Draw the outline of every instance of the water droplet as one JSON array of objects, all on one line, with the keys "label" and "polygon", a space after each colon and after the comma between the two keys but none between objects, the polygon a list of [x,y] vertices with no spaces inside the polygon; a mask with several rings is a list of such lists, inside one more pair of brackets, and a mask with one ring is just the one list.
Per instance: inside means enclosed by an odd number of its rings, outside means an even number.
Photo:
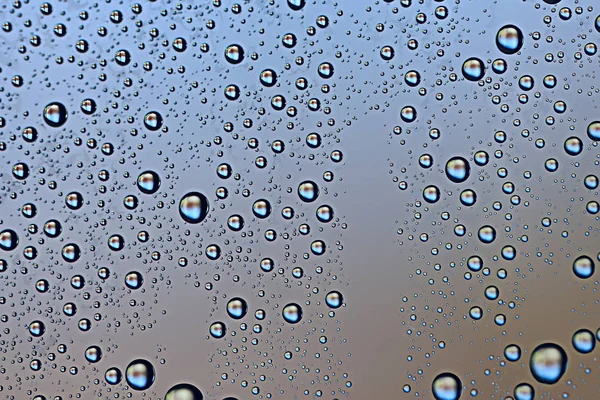
[{"label": "water droplet", "polygon": [[470,167],[469,162],[465,159],[461,157],[453,157],[447,162],[445,167],[446,175],[451,181],[457,183],[461,183],[467,180],[470,174]]},{"label": "water droplet", "polygon": [[168,390],[163,400],[203,400],[203,396],[200,390],[196,386],[186,383],[181,383],[174,386]]},{"label": "water droplet", "polygon": [[478,238],[484,243],[491,243],[495,240],[496,236],[496,233],[495,228],[491,227],[493,226],[486,225],[482,227],[481,227],[478,232]]},{"label": "water droplet", "polygon": [[126,380],[128,384],[132,389],[140,391],[150,388],[154,382],[155,378],[155,371],[153,365],[149,361],[142,359],[138,359],[131,362],[126,369]]},{"label": "water droplet", "polygon": [[433,381],[432,386],[432,392],[436,400],[457,400],[461,398],[462,392],[462,384],[459,378],[455,375],[448,372],[439,374]]},{"label": "water droplet", "polygon": [[148,130],[155,131],[159,130],[162,127],[163,123],[163,119],[161,115],[161,114],[156,111],[149,111],[144,117],[144,125]]},{"label": "water droplet", "polygon": [[209,203],[207,197],[198,192],[190,192],[183,196],[179,203],[179,213],[183,220],[189,223],[194,224],[202,222],[207,216],[209,209]]},{"label": "water droplet", "polygon": [[579,155],[582,152],[583,148],[583,144],[581,140],[577,137],[570,137],[564,141],[564,149],[567,154],[573,156]]},{"label": "water droplet", "polygon": [[521,30],[517,27],[513,25],[504,25],[498,32],[496,36],[496,43],[499,50],[506,54],[511,55],[516,53],[522,48],[523,44],[523,34]]},{"label": "water droplet", "polygon": [[336,291],[330,291],[326,296],[326,304],[331,308],[335,309],[341,307],[343,303],[343,296],[340,292]]},{"label": "water droplet", "polygon": [[143,277],[140,273],[136,271],[133,271],[128,273],[125,277],[125,285],[129,288],[135,290],[139,289],[142,286],[143,282]]},{"label": "water droplet", "polygon": [[584,255],[577,258],[573,263],[573,271],[576,276],[581,279],[588,279],[594,274],[595,270],[595,262],[589,257]]},{"label": "water droplet", "polygon": [[234,319],[241,319],[247,314],[248,308],[246,301],[240,298],[232,298],[227,304],[227,312],[230,317]]},{"label": "water droplet", "polygon": [[308,202],[313,202],[318,198],[319,194],[319,189],[316,183],[312,181],[303,181],[298,187],[298,194],[301,200]]},{"label": "water droplet", "polygon": [[211,324],[211,325],[209,329],[210,335],[213,337],[218,339],[224,337],[226,333],[226,327],[224,323],[218,321]]},{"label": "water droplet", "polygon": [[105,371],[105,378],[106,382],[112,385],[116,385],[120,383],[122,379],[122,375],[121,371],[117,368],[116,367],[112,367]]},{"label": "water droplet", "polygon": [[89,346],[85,351],[85,359],[91,363],[95,363],[101,360],[102,356],[102,352],[100,348],[97,346]]},{"label": "water droplet", "polygon": [[15,231],[8,229],[4,229],[0,234],[0,248],[5,251],[10,251],[14,250],[17,246],[19,242],[19,238]]},{"label": "water droplet", "polygon": [[545,343],[538,346],[533,350],[529,361],[529,365],[532,375],[538,382],[546,384],[553,384],[559,381],[567,369],[568,358],[563,348],[553,343]]},{"label": "water droplet", "polygon": [[587,329],[580,329],[573,334],[572,339],[572,343],[575,350],[582,354],[586,354],[591,352],[595,349],[596,341],[593,332]]},{"label": "water droplet", "polygon": [[244,50],[241,46],[236,44],[232,44],[227,47],[225,51],[225,57],[228,62],[232,64],[238,64],[242,62],[244,58]]},{"label": "water droplet", "polygon": [[463,75],[467,80],[472,81],[477,81],[483,78],[485,74],[485,67],[483,61],[478,58],[474,57],[468,59],[463,63],[462,67],[462,71]]},{"label": "water droplet", "polygon": [[506,359],[512,362],[518,361],[520,359],[521,355],[521,349],[518,345],[514,344],[513,344],[506,346],[504,350],[504,355]]},{"label": "water droplet", "polygon": [[45,332],[46,328],[44,323],[38,320],[37,320],[30,323],[28,328],[30,333],[33,337],[41,337]]},{"label": "water droplet", "polygon": [[157,192],[160,188],[161,182],[160,178],[156,172],[152,171],[146,171],[141,173],[138,177],[137,182],[138,189],[143,193],[148,194],[153,194]]},{"label": "water droplet", "polygon": [[515,400],[534,400],[535,398],[535,392],[534,388],[530,385],[526,383],[521,383],[516,386],[514,390],[514,394]]},{"label": "water droplet", "polygon": [[294,324],[299,322],[302,318],[303,313],[301,308],[298,304],[290,303],[285,306],[282,313],[284,320],[289,323]]},{"label": "water droplet", "polygon": [[43,113],[43,117],[46,123],[50,126],[56,128],[61,126],[65,124],[67,120],[68,116],[67,110],[63,104],[58,102],[54,102],[48,104],[44,109]]}]

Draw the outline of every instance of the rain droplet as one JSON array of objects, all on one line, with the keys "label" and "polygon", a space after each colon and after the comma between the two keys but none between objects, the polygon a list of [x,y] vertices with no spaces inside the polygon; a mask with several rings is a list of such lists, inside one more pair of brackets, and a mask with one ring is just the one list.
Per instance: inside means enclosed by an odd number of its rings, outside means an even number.
[{"label": "rain droplet", "polygon": [[67,110],[63,104],[58,102],[54,102],[47,105],[44,109],[43,113],[43,117],[46,123],[50,126],[56,128],[64,125],[67,120],[68,116]]},{"label": "rain droplet", "polygon": [[538,382],[546,384],[553,384],[559,381],[560,379],[566,371],[568,361],[567,356],[563,348],[553,343],[545,343],[538,346],[533,350],[529,361],[529,365],[532,375]]},{"label": "rain droplet", "polygon": [[289,323],[294,324],[299,322],[302,318],[303,313],[301,308],[298,304],[290,303],[285,306],[282,313],[284,320]]},{"label": "rain droplet", "polygon": [[506,25],[497,32],[496,38],[496,43],[499,50],[506,54],[511,55],[516,53],[522,48],[523,44],[523,34],[521,30],[517,27],[513,25]]},{"label": "rain droplet", "polygon": [[446,175],[451,181],[457,183],[461,183],[467,180],[470,174],[470,167],[469,162],[465,159],[461,157],[453,157],[447,162],[445,167]]},{"label": "rain droplet", "polygon": [[138,177],[137,181],[137,185],[139,189],[142,193],[149,194],[154,194],[159,190],[161,182],[160,178],[156,172],[152,171],[146,171],[141,173]]},{"label": "rain droplet", "polygon": [[140,391],[145,390],[151,387],[155,379],[155,371],[153,366],[148,360],[138,359],[131,362],[126,369],[126,380],[128,384],[132,389]]},{"label": "rain droplet", "polygon": [[203,400],[203,396],[200,390],[196,386],[186,383],[181,383],[174,386],[168,390],[163,400]]},{"label": "rain droplet", "polygon": [[207,216],[209,209],[209,203],[207,197],[198,192],[190,192],[183,196],[179,203],[179,213],[183,220],[189,223],[194,224],[202,222]]},{"label": "rain droplet", "polygon": [[462,71],[463,75],[467,80],[472,81],[477,81],[483,78],[485,74],[485,67],[483,62],[481,59],[474,57],[468,59],[463,63],[462,67]]},{"label": "rain droplet", "polygon": [[572,341],[573,346],[578,353],[586,354],[591,352],[595,349],[596,341],[593,332],[587,329],[580,329],[573,334]]},{"label": "rain droplet", "polygon": [[433,381],[432,386],[432,392],[436,400],[457,400],[461,398],[462,392],[462,384],[459,378],[455,375],[448,372],[439,374]]}]

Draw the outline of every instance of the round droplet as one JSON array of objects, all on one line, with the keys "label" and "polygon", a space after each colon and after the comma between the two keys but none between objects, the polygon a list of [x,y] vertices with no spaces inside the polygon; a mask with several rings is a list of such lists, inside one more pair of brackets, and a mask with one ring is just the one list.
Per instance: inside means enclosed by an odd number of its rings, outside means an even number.
[{"label": "round droplet", "polygon": [[514,390],[514,394],[515,400],[534,400],[535,398],[535,392],[534,388],[530,385],[526,383],[521,383],[516,386]]},{"label": "round droplet", "polygon": [[263,219],[268,217],[271,213],[271,207],[270,202],[264,199],[259,199],[253,203],[252,210],[254,215],[258,218],[259,218]]},{"label": "round droplet", "polygon": [[211,336],[218,339],[224,337],[226,333],[226,327],[224,323],[220,322],[215,322],[210,326],[209,331]]},{"label": "round droplet", "polygon": [[521,49],[523,45],[523,34],[521,30],[517,27],[513,25],[504,25],[498,32],[496,36],[496,42],[498,49],[504,53],[509,55],[517,53]]},{"label": "round droplet", "polygon": [[142,391],[151,387],[155,379],[155,371],[153,366],[148,360],[138,359],[131,362],[126,369],[126,380],[128,384],[132,389]]},{"label": "round droplet", "polygon": [[292,10],[297,11],[301,10],[305,6],[306,2],[306,0],[287,0],[288,5]]},{"label": "round droplet", "polygon": [[286,305],[283,309],[282,315],[285,321],[292,324],[298,323],[302,318],[303,313],[301,307],[297,304],[291,303]]},{"label": "round droplet", "polygon": [[406,106],[401,109],[401,114],[400,112],[401,118],[405,123],[410,123],[415,121],[417,117],[417,112],[415,108],[411,106]]},{"label": "round droplet", "polygon": [[131,271],[133,272],[130,272],[126,275],[124,280],[127,287],[134,290],[138,289],[142,286],[143,282],[143,277],[140,273],[136,271]]},{"label": "round droplet", "polygon": [[29,175],[30,171],[28,166],[24,163],[17,163],[13,166],[12,171],[12,173],[14,178],[20,180],[25,180]]},{"label": "round droplet", "polygon": [[448,372],[437,375],[432,384],[432,393],[436,400],[457,400],[461,398],[462,392],[462,384],[459,378],[455,375]]},{"label": "round droplet", "polygon": [[179,203],[179,212],[184,221],[193,224],[201,223],[207,216],[209,209],[209,203],[207,197],[198,192],[190,192],[183,196]]},{"label": "round droplet", "polygon": [[432,204],[437,202],[440,198],[440,191],[437,186],[433,185],[432,185],[425,187],[423,190],[423,197],[425,201]]},{"label": "round droplet", "polygon": [[600,121],[594,121],[589,124],[587,130],[587,134],[590,139],[594,141],[600,141]]},{"label": "round droplet", "polygon": [[108,246],[111,250],[115,251],[119,251],[123,249],[125,245],[125,240],[122,235],[114,234],[116,235],[111,235],[108,240]]},{"label": "round droplet", "polygon": [[144,117],[144,124],[147,129],[153,131],[159,130],[162,126],[163,124],[163,120],[161,114],[156,111],[149,111]]},{"label": "round droplet", "polygon": [[102,353],[101,349],[97,346],[89,346],[85,351],[85,359],[91,363],[95,363],[99,361],[102,357]]},{"label": "round droplet", "polygon": [[83,205],[83,198],[81,194],[77,192],[70,192],[65,198],[65,202],[68,208],[72,210],[76,210],[80,209]]},{"label": "round droplet", "polygon": [[260,77],[260,82],[266,87],[270,87],[274,86],[277,82],[277,75],[275,71],[271,69],[266,69],[261,72]]},{"label": "round droplet", "polygon": [[68,116],[67,110],[63,104],[58,102],[54,102],[49,104],[44,108],[43,113],[43,117],[46,123],[50,126],[56,128],[64,125],[67,120]]},{"label": "round droplet", "polygon": [[478,237],[482,243],[491,243],[495,240],[496,236],[496,233],[495,228],[491,227],[493,226],[486,225],[482,227],[481,227],[478,232]]},{"label": "round droplet", "polygon": [[319,194],[319,189],[316,183],[312,181],[303,181],[298,187],[298,194],[301,200],[308,202],[313,202],[318,198]]},{"label": "round droplet", "polygon": [[573,263],[573,271],[576,276],[581,279],[588,279],[594,274],[595,270],[595,262],[589,257],[584,255],[577,258]]},{"label": "round droplet", "polygon": [[408,71],[405,75],[405,81],[408,86],[414,87],[419,85],[421,81],[421,77],[419,72],[415,70],[410,70],[412,71]]},{"label": "round droplet", "polygon": [[341,307],[343,303],[343,296],[340,292],[336,291],[330,291],[326,296],[326,304],[331,308],[335,309]]},{"label": "round droplet", "polygon": [[321,63],[318,67],[318,73],[321,78],[323,78],[327,79],[332,77],[334,73],[334,68],[332,64],[328,62],[323,62],[325,63]]},{"label": "round droplet", "polygon": [[260,268],[265,272],[269,272],[273,270],[275,264],[273,260],[270,258],[265,258],[261,260],[260,264]]},{"label": "round droplet", "polygon": [[316,212],[317,219],[321,222],[326,223],[326,222],[330,222],[333,218],[334,213],[332,208],[331,207],[327,205],[323,205],[318,208]]},{"label": "round droplet", "polygon": [[186,383],[181,383],[174,386],[168,390],[163,400],[203,400],[203,396],[200,390],[196,386]]},{"label": "round droplet", "polygon": [[462,67],[462,71],[463,75],[467,80],[472,81],[477,81],[483,78],[485,74],[485,67],[483,61],[478,58],[474,57],[468,59],[463,63]]},{"label": "round droplet", "polygon": [[81,255],[81,251],[78,245],[73,243],[69,244],[65,245],[62,249],[61,253],[63,258],[66,262],[72,263],[78,261]]},{"label": "round droplet", "polygon": [[228,62],[232,64],[238,64],[243,61],[244,57],[244,50],[241,46],[236,44],[232,44],[227,47],[225,51],[225,57]]},{"label": "round droplet", "polygon": [[478,306],[472,306],[469,311],[469,315],[472,319],[477,320],[481,319],[483,316],[483,310]]},{"label": "round droplet", "polygon": [[0,248],[5,251],[10,251],[14,250],[17,246],[19,242],[18,236],[16,232],[10,229],[4,229],[0,234]]},{"label": "round droplet", "polygon": [[120,383],[122,379],[122,375],[121,371],[117,368],[113,367],[106,370],[105,374],[105,378],[106,382],[112,385],[116,385]]},{"label": "round droplet", "polygon": [[564,149],[567,154],[573,156],[579,155],[582,152],[583,148],[583,144],[581,140],[577,137],[572,136],[565,140],[564,145]]},{"label": "round droplet", "polygon": [[461,157],[454,157],[447,162],[445,167],[446,175],[452,182],[459,183],[463,182],[467,180],[470,174],[470,167],[469,162],[465,159]]},{"label": "round droplet", "polygon": [[518,361],[520,359],[521,355],[521,349],[518,345],[514,344],[513,344],[506,346],[504,350],[504,355],[506,359],[512,362]]},{"label": "round droplet", "polygon": [[380,55],[382,59],[388,61],[394,58],[395,52],[395,50],[390,46],[383,46],[380,51]]},{"label": "round droplet", "polygon": [[38,320],[37,320],[30,323],[28,328],[30,333],[33,337],[38,337],[42,336],[45,332],[46,328],[44,323]]},{"label": "round droplet", "polygon": [[248,308],[246,301],[240,298],[232,298],[227,304],[227,312],[230,317],[234,319],[241,319],[247,314]]},{"label": "round droplet", "polygon": [[96,112],[97,106],[95,100],[91,99],[87,98],[89,99],[84,99],[81,103],[81,109],[84,114],[89,115],[93,114]]},{"label": "round droplet", "polygon": [[583,354],[591,353],[594,349],[596,344],[596,339],[594,336],[593,332],[587,329],[580,329],[573,334],[572,339],[572,343],[575,350]]},{"label": "round droplet", "polygon": [[137,182],[138,189],[143,193],[148,194],[154,194],[159,190],[161,182],[160,178],[156,172],[152,171],[146,171],[141,173],[138,177]]},{"label": "round droplet", "polygon": [[530,370],[533,376],[538,382],[546,384],[553,384],[559,381],[565,372],[566,371],[568,362],[567,355],[563,348],[553,343],[545,343],[538,346],[532,351],[529,363]]}]

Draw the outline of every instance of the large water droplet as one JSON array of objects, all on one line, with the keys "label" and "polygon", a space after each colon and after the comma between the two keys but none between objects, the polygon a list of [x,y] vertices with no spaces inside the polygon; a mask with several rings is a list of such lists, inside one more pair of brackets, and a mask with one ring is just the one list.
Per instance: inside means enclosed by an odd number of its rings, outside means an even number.
[{"label": "large water droplet", "polygon": [[573,263],[573,271],[576,276],[581,279],[585,279],[589,278],[594,274],[595,270],[595,262],[589,257],[584,255],[577,258]]},{"label": "large water droplet", "polygon": [[45,122],[50,126],[55,128],[64,125],[67,120],[68,116],[67,110],[63,104],[58,102],[54,102],[49,104],[44,108],[43,113],[43,117]]},{"label": "large water droplet", "polygon": [[188,223],[196,224],[202,222],[206,217],[208,213],[209,207],[208,199],[202,194],[198,192],[189,192],[180,200],[179,209],[180,216]]},{"label": "large water droplet", "polygon": [[474,57],[468,59],[463,63],[462,67],[462,71],[463,75],[467,80],[472,81],[477,81],[483,78],[485,74],[485,67],[483,61],[478,58]]},{"label": "large water droplet", "polygon": [[155,371],[153,365],[149,361],[142,359],[138,359],[131,362],[126,369],[126,380],[130,387],[135,390],[145,390],[152,386],[155,379]]},{"label": "large water droplet", "polygon": [[302,318],[303,313],[301,308],[298,304],[294,303],[290,303],[285,306],[282,313],[284,320],[289,323],[294,324],[299,322]]},{"label": "large water droplet", "polygon": [[202,400],[203,396],[200,390],[196,386],[186,383],[181,383],[174,386],[168,390],[163,400]]},{"label": "large water droplet", "polygon": [[496,42],[498,49],[504,53],[509,55],[517,53],[522,47],[523,43],[523,34],[521,30],[516,26],[512,25],[504,25],[498,32],[496,36]]},{"label": "large water droplet", "polygon": [[572,343],[575,350],[583,354],[591,353],[594,349],[596,344],[596,339],[594,336],[593,332],[587,329],[580,329],[573,334],[572,339]]},{"label": "large water droplet", "polygon": [[230,317],[234,319],[241,319],[247,314],[248,308],[246,301],[240,298],[232,298],[227,304],[227,312]]},{"label": "large water droplet", "polygon": [[563,348],[553,343],[545,343],[536,347],[531,354],[529,364],[532,375],[538,382],[548,384],[553,384],[559,381],[562,376],[565,372],[567,367],[567,355],[563,349]]},{"label": "large water droplet", "polygon": [[0,234],[0,248],[6,251],[10,251],[14,250],[17,246],[19,242],[19,238],[15,231],[10,229],[4,229]]},{"label": "large water droplet", "polygon": [[459,378],[455,375],[449,372],[445,372],[438,375],[434,380],[432,384],[432,392],[436,400],[457,400],[461,397],[462,391],[462,384]]},{"label": "large water droplet", "polygon": [[142,193],[149,194],[154,194],[159,190],[161,182],[160,178],[156,172],[152,171],[145,171],[138,176],[137,185],[139,189]]},{"label": "large water droplet", "polygon": [[469,162],[465,159],[461,157],[453,157],[447,162],[445,167],[446,175],[452,182],[459,183],[463,182],[467,180],[470,174],[470,166]]}]

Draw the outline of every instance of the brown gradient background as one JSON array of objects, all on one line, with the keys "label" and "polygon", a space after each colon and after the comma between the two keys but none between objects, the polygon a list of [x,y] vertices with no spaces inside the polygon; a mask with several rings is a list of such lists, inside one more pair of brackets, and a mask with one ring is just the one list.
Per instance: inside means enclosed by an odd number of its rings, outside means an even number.
[{"label": "brown gradient background", "polygon": [[[277,158],[272,176],[283,187],[293,187],[304,178],[319,180],[324,170],[330,168],[337,176],[320,198],[332,206],[340,223],[347,223],[348,229],[327,227],[308,238],[293,238],[290,252],[304,253],[313,239],[324,239],[333,251],[326,256],[337,261],[329,268],[340,280],[319,282],[321,301],[327,290],[341,290],[346,303],[327,324],[341,331],[329,334],[332,353],[343,362],[332,385],[322,385],[323,398],[333,398],[330,392],[352,381],[347,399],[432,399],[431,382],[436,375],[449,370],[460,377],[465,388],[462,398],[468,399],[471,388],[479,390],[478,398],[502,399],[511,395],[516,384],[527,381],[536,388],[536,398],[558,399],[566,391],[572,399],[596,399],[600,390],[598,350],[584,356],[574,351],[569,340],[578,328],[599,329],[597,275],[585,282],[575,279],[570,266],[579,254],[598,254],[598,225],[594,217],[583,213],[586,202],[598,196],[583,187],[583,176],[597,172],[597,149],[585,136],[585,128],[596,115],[597,57],[582,70],[572,60],[580,43],[598,40],[593,24],[596,10],[563,22],[546,3],[514,1],[470,1],[417,4],[394,15],[390,8],[400,5],[351,2],[308,4],[302,12],[289,16],[284,2],[279,1],[278,18],[267,14],[268,7],[255,3],[256,11],[245,30],[266,27],[265,48],[272,47],[286,31],[302,32],[322,13],[337,21],[326,30],[335,39],[328,41],[320,31],[316,48],[300,43],[311,54],[308,81],[317,82],[316,67],[324,59],[336,66],[338,100],[330,105],[340,133],[331,128],[327,151],[337,148],[344,152],[344,163],[304,164],[301,171],[293,159]],[[116,332],[100,328],[81,335],[74,319],[53,327],[52,337],[35,348],[55,348],[58,343],[69,342],[70,361],[59,355],[58,365],[87,365],[81,356],[88,345],[97,343],[113,348],[97,366],[86,366],[74,377],[51,370],[46,379],[29,379],[27,369],[9,365],[10,353],[1,361],[9,376],[24,374],[25,383],[13,392],[16,399],[27,398],[26,389],[48,396],[87,387],[81,398],[89,399],[97,388],[89,384],[110,366],[124,367],[135,358],[149,358],[157,368],[157,381],[146,394],[134,392],[132,399],[159,398],[177,382],[193,382],[211,400],[230,395],[245,399],[254,397],[238,383],[249,378],[241,363],[227,368],[217,350],[231,350],[226,343],[206,339],[209,324],[216,320],[229,321],[224,308],[225,296],[247,298],[251,309],[272,307],[256,294],[261,288],[278,297],[273,303],[304,302],[307,290],[246,273],[256,262],[216,266],[201,262],[184,270],[173,267],[184,244],[152,241],[143,251],[173,251],[173,261],[141,266],[130,248],[124,261],[109,253],[84,254],[79,265],[109,260],[118,277],[110,284],[118,288],[123,274],[133,267],[145,271],[147,285],[153,276],[163,279],[144,295],[117,290],[120,307],[103,306],[104,321],[126,321],[132,312],[127,305],[129,298],[143,297],[147,306],[136,309],[145,323],[153,322],[153,328],[140,331],[135,320]],[[198,106],[198,113],[211,116],[205,125],[177,114],[178,106],[162,107],[159,93],[147,91],[144,99],[130,99],[133,107],[157,106],[172,130],[158,138],[133,137],[101,119],[93,129],[112,139],[124,158],[141,141],[145,146],[134,166],[119,167],[116,156],[106,161],[121,174],[128,167],[132,177],[144,169],[158,168],[166,176],[163,160],[166,156],[177,166],[173,177],[155,199],[142,198],[141,210],[152,210],[163,190],[176,198],[200,186],[209,194],[221,183],[213,172],[219,162],[229,162],[240,171],[250,168],[245,182],[256,181],[255,193],[248,199],[233,195],[225,212],[248,212],[251,199],[257,198],[266,175],[250,166],[255,155],[224,134],[221,121],[234,121],[239,112],[256,104]],[[502,56],[493,41],[497,28],[509,23],[520,26],[526,36],[522,54],[507,57],[510,70],[500,78],[487,71],[502,87],[497,91],[463,80],[436,87],[440,64],[460,75],[461,60],[474,55],[486,61]],[[314,338],[305,348],[309,357],[282,364],[284,350],[276,346],[265,359],[247,342],[246,364],[276,359],[260,394],[271,392],[274,399],[313,398],[312,375],[299,374],[293,390],[280,368],[324,367],[309,356],[323,348]],[[416,12],[425,12],[432,21],[434,8],[441,3],[449,8],[457,30],[449,30],[450,20],[444,22],[445,57],[432,65],[419,55],[435,58],[435,46],[408,52],[402,27],[413,25]],[[535,383],[527,365],[530,350],[547,341],[560,343],[569,355],[569,368],[559,383],[551,386]],[[248,81],[248,70],[216,64],[212,72],[194,73],[194,66],[212,62],[195,59],[188,52],[180,55],[177,64],[187,65],[190,79],[221,92],[226,83],[237,82],[246,91],[260,90],[258,80]],[[462,186],[449,182],[443,173],[445,161],[456,154],[469,159],[481,148],[490,154],[490,163],[483,168],[473,166],[470,179]],[[11,114],[20,114],[33,103],[43,105],[60,97],[75,109],[80,98],[61,84],[53,91],[24,90],[13,104]],[[261,49],[246,34],[226,30],[230,18],[210,10],[203,18],[214,18],[218,26],[211,45],[218,54],[231,42],[241,42],[248,54]],[[305,321],[291,330],[275,311],[269,313],[275,343],[311,335],[308,316],[317,320],[315,308],[307,307]],[[104,246],[106,235],[120,230],[130,244],[142,225],[112,216],[107,229],[92,231],[89,245]],[[257,133],[262,143],[284,135],[305,137],[317,124],[310,114],[297,121],[298,132],[264,130]],[[218,134],[227,138],[227,155],[219,160],[214,147],[176,152],[176,145],[210,140]],[[240,245],[252,248],[253,257],[283,257],[283,246],[235,238]],[[175,206],[157,212],[174,223],[148,229],[153,237],[177,235],[176,225],[183,229]],[[401,85],[409,60],[412,68],[420,71],[429,94],[423,97]],[[470,281],[463,279],[465,258],[478,253],[492,272],[487,278],[475,273]],[[528,103],[517,113],[518,77],[530,73],[537,81]],[[576,167],[561,146],[570,134],[581,137],[587,145]],[[131,36],[97,39],[107,59],[117,47],[132,48],[138,43]],[[400,123],[399,110],[409,104],[417,108],[419,119],[396,137],[391,130]],[[295,55],[283,51],[254,63],[253,77],[266,67],[294,62]],[[436,183],[444,195],[438,204],[417,206],[423,186]],[[500,366],[505,345],[516,342],[524,351],[521,361]],[[564,100],[569,108],[551,128],[543,123],[555,100]],[[23,224],[16,203],[3,199],[4,225]],[[482,245],[476,237],[477,229],[484,224],[495,225],[498,237],[492,245]],[[398,50],[393,71],[378,56],[380,46],[393,43]],[[467,186],[478,192],[478,202],[473,208],[461,207],[457,196]],[[492,104],[488,94],[507,91],[512,111],[504,113]],[[180,77],[148,76],[143,79],[156,79],[154,91],[182,83]],[[518,249],[515,261],[492,261],[506,243]],[[511,207],[510,196],[502,193],[502,183],[512,181],[522,204]],[[484,288],[491,284],[498,286],[504,305],[484,299]],[[135,189],[130,178],[114,197],[115,209],[126,215],[118,201]],[[433,154],[435,165],[429,172],[418,168],[418,157],[425,152]],[[232,368],[243,373],[234,384],[214,385]],[[83,237],[90,227],[81,214],[68,217]],[[560,80],[556,90],[543,89],[540,79],[551,72]],[[222,240],[216,228],[194,228],[207,236],[204,245]],[[552,175],[544,171],[543,161],[551,156],[559,160],[560,170]],[[484,317],[476,322],[464,317],[473,304],[484,308]],[[545,63],[544,53],[566,52],[564,63]],[[467,227],[469,235],[459,239],[452,232],[455,218]],[[539,222],[544,216],[558,219],[549,235]],[[10,66],[26,76],[35,66],[22,61]],[[24,317],[10,328],[24,336],[29,317]],[[222,279],[210,293],[202,287],[218,272]],[[494,143],[493,133],[504,129],[510,138],[503,144]],[[145,13],[157,15],[163,4],[143,3]],[[128,9],[129,4],[99,4],[105,15],[114,8]],[[492,316],[501,312],[508,318],[505,327],[495,326]],[[427,137],[431,126],[441,129],[442,138],[434,142]],[[205,171],[185,164],[195,156],[199,165],[209,157]],[[74,17],[83,6],[58,4]],[[67,193],[81,183],[61,182],[60,192]],[[433,40],[412,28],[411,35],[422,43]],[[405,191],[398,190],[394,175],[412,185]],[[503,203],[502,211],[482,211],[496,200]],[[430,334],[446,343],[446,349],[434,349]],[[18,38],[3,37],[7,49],[15,49]],[[397,83],[386,95],[380,91],[385,80]],[[279,231],[288,230],[277,218],[268,225]],[[536,49],[530,33],[537,30],[543,35]],[[540,136],[546,139],[545,149],[536,149],[533,142]],[[338,50],[353,55],[338,61],[331,55]],[[355,63],[362,53],[372,63],[367,67]],[[506,166],[509,177],[500,180],[495,170]],[[56,193],[41,191],[36,195],[60,201]],[[67,288],[64,300],[54,302],[57,312],[72,294]],[[154,25],[168,32],[167,19],[157,19]],[[507,280],[495,277],[499,267],[508,270]],[[24,356],[32,345],[24,340],[18,354]],[[376,35],[375,24],[385,23],[385,35]],[[78,126],[86,120],[72,115],[68,123]],[[522,128],[529,128],[533,141],[520,136]],[[283,76],[282,83],[295,80],[299,72]],[[439,307],[454,315],[446,318],[434,311]],[[33,160],[31,170],[52,160]],[[83,306],[81,316],[93,316],[91,307]],[[37,277],[16,277],[31,286]],[[542,16],[551,14],[554,22],[545,26]],[[433,95],[441,91],[446,100],[437,103]],[[4,170],[16,162],[8,153]],[[42,254],[40,264],[50,263],[51,255]],[[64,266],[67,279],[78,270]],[[71,162],[86,158],[85,153],[75,153]],[[449,222],[439,218],[442,211],[451,213]],[[40,213],[51,212],[48,204],[40,204]],[[523,180],[524,170],[531,170],[533,179]],[[429,233],[428,243],[418,240],[421,233]],[[527,244],[516,239],[524,233],[530,238]],[[502,159],[494,159],[494,150],[504,151]],[[539,101],[534,98],[535,89],[545,93]],[[291,195],[283,203],[300,205]],[[411,384],[411,394],[401,391],[404,384]],[[60,68],[66,79],[72,67]],[[522,119],[521,127],[513,127],[514,118]],[[343,9],[344,17],[334,17],[337,9]],[[436,262],[443,266],[438,273],[432,268]],[[238,284],[231,280],[236,273],[242,278]],[[567,239],[559,237],[562,230],[570,232]],[[430,254],[433,247],[441,249],[438,256]],[[453,243],[453,250],[444,250],[445,243]],[[334,250],[339,239],[344,250]],[[96,271],[84,271],[91,280]],[[315,270],[310,261],[304,270]],[[115,392],[102,391],[110,399]],[[287,390],[280,396],[275,387]],[[0,12],[9,19],[4,5]],[[505,304],[514,300],[514,310]],[[554,43],[544,41],[551,34]]]}]

